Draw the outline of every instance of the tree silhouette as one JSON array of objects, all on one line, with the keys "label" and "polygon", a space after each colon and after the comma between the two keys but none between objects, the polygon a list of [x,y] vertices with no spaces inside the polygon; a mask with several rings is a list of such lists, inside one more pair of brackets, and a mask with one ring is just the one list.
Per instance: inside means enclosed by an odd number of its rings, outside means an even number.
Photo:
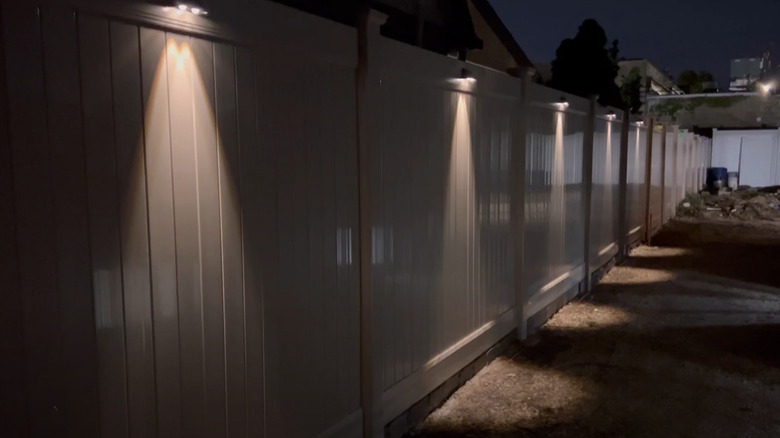
[{"label": "tree silhouette", "polygon": [[620,91],[622,99],[626,106],[630,109],[633,114],[638,114],[643,104],[641,100],[641,83],[642,79],[641,74],[638,68],[634,67],[624,78]]},{"label": "tree silhouette", "polygon": [[707,83],[714,82],[714,77],[711,73],[704,71],[697,72],[693,70],[685,70],[678,75],[676,83],[681,90],[687,94],[693,94],[705,92],[705,86]]},{"label": "tree silhouette", "polygon": [[588,19],[583,22],[574,38],[563,40],[556,52],[556,58],[552,63],[552,78],[549,85],[554,88],[573,94],[585,97],[598,94],[600,104],[625,107],[620,91],[615,82],[618,70],[617,62],[618,58],[618,43],[616,39],[609,50],[606,47],[608,40],[604,30],[594,19]]}]

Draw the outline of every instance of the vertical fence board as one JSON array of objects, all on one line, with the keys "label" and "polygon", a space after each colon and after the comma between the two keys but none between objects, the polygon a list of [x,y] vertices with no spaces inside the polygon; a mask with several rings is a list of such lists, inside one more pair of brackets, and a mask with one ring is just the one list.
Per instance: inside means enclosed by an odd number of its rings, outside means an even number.
[{"label": "vertical fence board", "polygon": [[[320,87],[318,91],[321,101],[327,109],[320,108],[319,127],[321,143],[320,154],[320,190],[322,199],[320,220],[322,225],[322,250],[320,261],[323,267],[322,276],[322,289],[324,312],[321,316],[323,327],[324,341],[322,372],[326,377],[322,395],[338,394],[329,405],[325,407],[325,416],[332,419],[339,414],[339,408],[346,404],[345,399],[349,394],[346,384],[342,379],[342,372],[339,368],[341,356],[349,339],[343,331],[344,320],[338,310],[348,308],[343,301],[343,294],[350,292],[346,286],[339,290],[337,279],[340,261],[337,256],[337,240],[340,230],[336,218],[336,212],[339,203],[335,185],[335,158],[337,149],[344,139],[339,136],[340,115],[327,106],[327,102],[337,102],[341,90],[334,87]],[[322,71],[328,78],[339,79],[338,71],[330,69]],[[339,339],[345,342],[336,348],[328,347],[328,339]]]},{"label": "vertical fence board", "polygon": [[167,54],[169,95],[171,122],[171,141],[173,166],[173,177],[178,289],[182,404],[182,434],[189,437],[204,437],[205,409],[203,326],[203,301],[201,262],[201,243],[198,220],[199,216],[198,201],[196,143],[194,114],[192,46],[190,38],[174,34],[168,34],[168,47]]},{"label": "vertical fence board", "polygon": [[[304,318],[313,330],[308,337],[314,341],[310,345],[309,353],[317,357],[327,360],[326,348],[329,340],[324,311],[327,307],[327,287],[324,283],[325,268],[324,263],[324,238],[326,232],[323,225],[324,210],[323,175],[322,161],[327,153],[328,140],[323,138],[322,133],[321,117],[318,110],[322,103],[322,93],[314,87],[305,87],[306,91],[312,94],[308,99],[301,97],[295,100],[299,103],[309,101],[301,109],[305,118],[304,142],[300,165],[304,173],[297,176],[305,182],[305,196],[291,199],[305,199],[304,210],[299,210],[298,214],[305,215],[305,231],[301,237],[308,235],[301,247],[306,246],[306,264],[308,268],[307,282],[299,292],[309,297],[303,311]],[[327,366],[323,365],[309,372],[319,377],[308,388],[314,400],[323,400],[328,379],[326,372]],[[312,415],[320,417],[332,407],[321,407]],[[310,339],[302,338],[301,348],[308,343]],[[296,362],[297,357],[282,360]],[[292,129],[301,129],[298,125]],[[320,78],[327,77],[324,73]]]},{"label": "vertical fence board", "polygon": [[[269,142],[278,148],[278,195],[279,279],[278,289],[269,289],[265,295],[266,354],[265,358],[266,372],[267,426],[269,436],[284,435],[295,436],[305,434],[302,429],[306,426],[303,422],[288,425],[284,420],[284,415],[295,403],[286,383],[291,375],[297,375],[307,334],[300,323],[295,322],[299,318],[310,319],[309,260],[307,205],[309,201],[308,197],[306,168],[307,164],[306,132],[298,126],[305,126],[306,107],[300,108],[292,102],[300,102],[303,91],[299,88],[300,73],[291,68],[281,78],[279,73],[259,72],[258,93],[270,106],[282,101],[273,111],[263,111],[258,117],[269,125],[260,125],[261,142]],[[300,379],[297,383],[305,385],[306,375],[299,375]],[[281,95],[287,95],[287,103],[282,100]],[[275,83],[272,90],[270,83]]]},{"label": "vertical fence board", "polygon": [[175,437],[181,435],[181,390],[180,385],[179,330],[176,267],[176,251],[172,171],[168,78],[166,37],[163,31],[141,28],[140,33],[142,90],[145,120],[144,137],[146,148],[146,180],[148,187],[150,260],[151,264],[151,281],[154,305],[153,312],[155,343],[155,359],[157,383],[157,430],[160,437]]},{"label": "vertical fence board", "polygon": [[96,437],[98,433],[97,366],[88,223],[85,163],[81,114],[78,38],[75,13],[69,8],[52,7],[43,10],[42,18],[44,57],[44,72],[47,94],[48,130],[52,164],[52,190],[55,220],[58,284],[60,301],[64,380],[67,396],[64,408],[69,434],[74,437]]},{"label": "vertical fence board", "polygon": [[[17,246],[17,230],[14,203],[14,180],[11,144],[9,105],[7,70],[13,65],[6,65],[5,48],[3,44],[0,48],[0,289],[7,292],[0,294],[0,329],[5,335],[0,338],[0,387],[4,389],[0,401],[0,411],[4,413],[0,418],[0,429],[10,436],[27,436],[27,398],[25,380],[24,329],[21,285],[19,280],[19,264]],[[0,1],[0,37],[8,37],[5,32],[7,27],[4,22],[4,6]]]},{"label": "vertical fence board", "polygon": [[192,38],[191,42],[193,57],[192,80],[194,103],[199,221],[203,319],[203,343],[205,391],[206,427],[202,434],[209,437],[220,437],[225,435],[226,422],[223,294],[220,203],[220,187],[218,161],[216,119],[215,110],[216,106],[214,69],[213,44],[204,40]]},{"label": "vertical fence board", "polygon": [[274,213],[276,209],[273,145],[258,141],[258,104],[259,95],[256,88],[257,75],[254,54],[246,49],[237,49],[236,58],[239,172],[240,188],[243,240],[245,344],[246,370],[246,412],[247,436],[265,437],[265,389],[264,294],[275,287],[276,265],[268,254],[276,254],[276,229]]},{"label": "vertical fence board", "polygon": [[245,392],[246,378],[245,353],[244,349],[245,335],[243,268],[240,187],[241,189],[238,124],[236,56],[234,47],[218,43],[215,47],[216,114],[217,121],[221,210],[224,295],[226,388],[226,416],[227,436],[233,438],[246,437],[246,396]]},{"label": "vertical fence board", "polygon": [[114,120],[117,156],[123,270],[129,417],[131,437],[156,437],[155,391],[153,330],[147,219],[147,189],[145,177],[145,154],[143,138],[143,117],[138,30],[136,26],[111,22],[112,77],[114,96]]},{"label": "vertical fence board", "polygon": [[117,181],[116,152],[114,133],[109,26],[108,20],[86,16],[79,16],[80,57],[83,115],[91,242],[93,290],[96,316],[99,390],[101,435],[106,438],[128,436],[127,399],[127,387],[122,274],[121,237]]},{"label": "vertical fence board", "polygon": [[26,3],[7,1],[3,4],[6,64],[8,68],[8,103],[12,110],[10,118],[14,197],[16,218],[19,271],[19,289],[22,300],[22,308],[30,437],[49,437],[65,430],[64,418],[58,407],[62,407],[65,400],[64,396],[59,306],[56,266],[57,262],[54,214],[51,186],[51,167],[48,145],[46,103],[42,57],[40,10]]}]

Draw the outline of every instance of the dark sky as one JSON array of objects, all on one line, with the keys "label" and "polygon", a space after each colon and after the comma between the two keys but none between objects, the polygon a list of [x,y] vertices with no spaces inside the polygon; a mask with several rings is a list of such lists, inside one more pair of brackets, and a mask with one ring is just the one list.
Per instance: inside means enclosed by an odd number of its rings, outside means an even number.
[{"label": "dark sky", "polygon": [[647,58],[660,67],[668,67],[674,76],[685,69],[707,70],[714,74],[722,86],[727,85],[731,58],[758,57],[766,50],[772,51],[774,67],[780,62],[780,47],[774,50],[773,42],[780,43],[780,0],[729,1],[719,0],[656,0],[648,2],[637,2],[622,0],[489,0],[497,12],[531,60],[536,63],[547,63],[551,61],[561,40],[575,35],[583,19],[594,18],[605,28],[608,39],[620,39],[621,55],[627,58]]}]

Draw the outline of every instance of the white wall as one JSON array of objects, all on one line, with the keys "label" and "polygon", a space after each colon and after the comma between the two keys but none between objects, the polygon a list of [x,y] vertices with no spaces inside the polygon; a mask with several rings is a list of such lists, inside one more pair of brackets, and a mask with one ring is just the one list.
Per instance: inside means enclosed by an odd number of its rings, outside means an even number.
[{"label": "white wall", "polygon": [[726,167],[729,172],[740,171],[740,184],[761,187],[773,185],[780,183],[780,174],[778,170],[780,166],[780,130],[714,130],[713,135],[711,167]]}]

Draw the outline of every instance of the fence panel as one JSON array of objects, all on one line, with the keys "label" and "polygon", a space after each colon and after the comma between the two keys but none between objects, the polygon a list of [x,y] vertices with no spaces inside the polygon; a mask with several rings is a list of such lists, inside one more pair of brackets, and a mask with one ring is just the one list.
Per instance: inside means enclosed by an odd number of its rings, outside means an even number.
[{"label": "fence panel", "polygon": [[510,163],[520,141],[514,133],[520,116],[520,81],[474,66],[468,66],[477,81],[460,79],[462,63],[389,40],[382,39],[381,123],[381,147],[374,155],[372,190],[372,290],[377,299],[383,353],[382,370],[385,393],[385,418],[389,421],[449,377],[454,364],[468,364],[452,354],[475,349],[470,343],[496,342],[514,328],[514,236],[510,215]]},{"label": "fence panel", "polygon": [[676,162],[677,140],[676,129],[670,126],[667,129],[665,147],[664,178],[664,207],[663,220],[666,222],[675,215],[677,202],[675,186],[676,188]]},{"label": "fence panel", "polygon": [[686,180],[687,140],[687,135],[683,132],[678,132],[676,159],[676,185],[675,189],[677,193],[676,195],[678,199],[682,200],[687,194]]},{"label": "fence panel", "polygon": [[528,90],[529,102],[526,140],[525,217],[524,264],[523,271],[526,302],[523,310],[526,318],[530,318],[581,281],[585,277],[584,266],[584,233],[583,158],[585,135],[588,119],[589,101],[567,95],[568,106],[560,105],[560,92],[532,85]]},{"label": "fence panel", "polygon": [[615,256],[618,250],[619,230],[619,202],[621,135],[622,121],[605,119],[597,117],[595,121],[594,133],[591,214],[591,248],[590,261],[591,271],[597,270]]},{"label": "fence panel", "polygon": [[695,138],[693,134],[689,132],[686,133],[687,141],[686,175],[686,192],[696,192],[696,188],[698,184],[697,162]]},{"label": "fence panel", "polygon": [[[357,252],[357,180],[355,152],[357,148],[355,70],[353,46],[345,46],[345,58],[332,62],[307,58],[279,46],[269,46],[264,54],[257,53],[255,59],[260,144],[271,146],[277,175],[278,287],[268,290],[263,297],[264,339],[267,428],[269,436],[312,436],[335,427],[359,427],[359,317],[360,313]],[[289,421],[294,412],[308,421]],[[301,392],[309,394],[306,403],[301,403]],[[317,366],[312,366],[310,357],[318,358]]]},{"label": "fence panel", "polygon": [[651,127],[652,133],[651,167],[650,176],[649,211],[649,225],[650,235],[655,234],[662,224],[662,216],[663,208],[662,201],[664,166],[663,147],[664,135],[657,127]]},{"label": "fence panel", "polygon": [[[148,14],[132,19],[91,12],[99,2],[39,2],[3,1],[5,40],[15,163],[12,167],[18,206],[17,224],[28,370],[30,424],[35,435],[92,436],[262,436],[309,437],[324,433],[340,436],[361,435],[359,372],[359,300],[357,261],[352,258],[357,242],[356,95],[357,31],[263,1],[249,14],[276,20],[272,36],[238,44],[174,31],[176,20],[160,6],[140,5]],[[298,26],[305,26],[329,47],[322,53],[288,41],[302,39]]]},{"label": "fence panel", "polygon": [[646,178],[647,143],[647,128],[640,126],[632,126],[630,130],[627,151],[627,177],[626,186],[627,199],[625,212],[627,228],[627,244],[631,244],[641,238],[646,227],[645,218],[647,193],[645,184]]}]

